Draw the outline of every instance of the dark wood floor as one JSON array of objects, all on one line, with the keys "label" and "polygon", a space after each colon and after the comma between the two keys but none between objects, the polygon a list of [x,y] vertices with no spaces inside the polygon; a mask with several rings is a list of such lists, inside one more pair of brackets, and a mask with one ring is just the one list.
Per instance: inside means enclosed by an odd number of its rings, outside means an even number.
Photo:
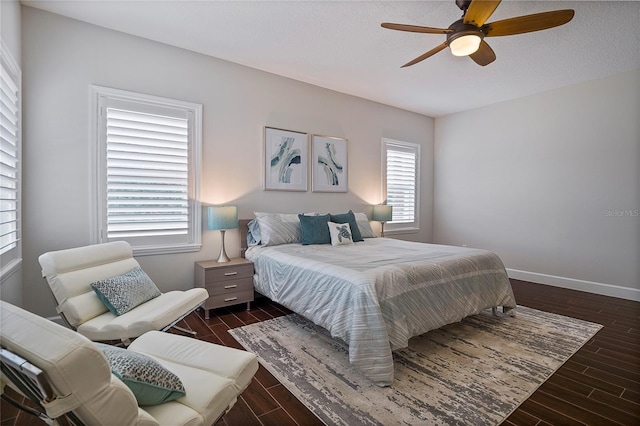
[{"label": "dark wood floor", "polygon": [[[521,425],[607,425],[611,424],[640,425],[640,303],[543,285],[511,280],[518,304],[602,324],[604,328],[569,360],[504,422],[504,426]],[[254,380],[229,413],[218,422],[217,426],[278,425],[320,425],[320,421],[268,372],[261,365]],[[291,313],[286,309],[264,298],[255,303],[250,312],[240,307],[212,311],[210,320],[204,320],[202,312],[188,316],[182,324],[198,332],[198,338],[211,342],[241,348],[226,330]],[[15,425],[40,424],[33,416],[20,413],[3,401],[1,409],[2,425]]]}]

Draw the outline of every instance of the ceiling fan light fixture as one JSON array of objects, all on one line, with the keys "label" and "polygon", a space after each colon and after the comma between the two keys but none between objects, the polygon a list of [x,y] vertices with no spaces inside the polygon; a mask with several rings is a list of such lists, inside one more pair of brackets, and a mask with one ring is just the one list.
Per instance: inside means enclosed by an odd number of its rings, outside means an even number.
[{"label": "ceiling fan light fixture", "polygon": [[567,9],[524,15],[492,22],[486,23],[502,0],[455,0],[456,5],[463,11],[462,18],[454,22],[447,29],[404,24],[382,23],[381,27],[395,30],[431,34],[446,34],[446,41],[403,65],[402,68],[416,64],[449,47],[454,56],[468,56],[478,65],[485,66],[493,62],[496,58],[495,51],[482,39],[489,37],[506,36],[527,33],[553,28],[568,23],[575,15],[574,9]]},{"label": "ceiling fan light fixture", "polygon": [[468,56],[476,52],[479,48],[482,39],[479,35],[475,34],[467,34],[454,38],[449,41],[449,46],[453,55],[456,56]]}]

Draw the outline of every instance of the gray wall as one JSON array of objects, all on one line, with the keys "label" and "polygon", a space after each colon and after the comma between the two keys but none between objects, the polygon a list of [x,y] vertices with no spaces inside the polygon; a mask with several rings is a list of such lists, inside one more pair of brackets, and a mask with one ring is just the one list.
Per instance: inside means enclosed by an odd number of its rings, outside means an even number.
[{"label": "gray wall", "polygon": [[[21,7],[18,0],[0,0],[0,30],[1,38],[9,49],[13,58],[21,68]],[[3,277],[0,283],[0,299],[11,303],[18,306],[23,306],[22,275],[22,268],[20,267],[11,274]]]},{"label": "gray wall", "polygon": [[[83,23],[24,6],[22,13],[24,110],[24,190],[24,291],[26,308],[43,315],[53,315],[53,304],[40,273],[37,257],[47,251],[89,244],[92,222],[90,211],[92,166],[90,162],[89,115],[89,86],[94,84],[194,102],[203,104],[203,167],[201,197],[204,204],[236,203],[241,217],[250,218],[253,211],[296,212],[313,210],[322,212],[367,211],[367,206],[381,202],[381,137],[422,144],[421,230],[419,234],[403,237],[423,241],[431,240],[433,152],[433,119],[173,47]],[[339,194],[262,191],[262,166],[263,126],[269,126],[348,138],[349,192]],[[203,249],[198,253],[138,257],[142,266],[163,291],[193,287],[193,261],[215,258],[219,249],[219,232],[203,231]],[[236,231],[226,233],[229,255],[239,254],[239,235]]]},{"label": "gray wall", "polygon": [[491,106],[435,119],[434,240],[438,243],[483,247],[496,252],[502,258],[512,277],[640,300],[640,220],[638,213],[640,206],[640,129],[640,70],[635,71]]}]

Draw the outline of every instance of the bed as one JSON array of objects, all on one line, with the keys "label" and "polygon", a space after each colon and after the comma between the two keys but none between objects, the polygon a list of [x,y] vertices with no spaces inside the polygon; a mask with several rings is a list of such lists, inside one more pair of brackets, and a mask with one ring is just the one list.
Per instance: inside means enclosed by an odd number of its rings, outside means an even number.
[{"label": "bed", "polygon": [[254,263],[254,288],[261,294],[327,329],[333,337],[344,341],[349,346],[349,361],[378,386],[390,386],[393,381],[393,351],[407,346],[410,338],[481,312],[486,309],[500,307],[509,315],[515,315],[516,302],[502,262],[498,256],[486,250],[411,242],[388,238],[375,238],[364,213],[349,225],[361,230],[359,242],[339,244],[301,244],[304,225],[296,224],[295,215],[278,214],[280,219],[267,221],[262,215],[275,215],[258,212],[249,227],[248,242],[245,257]]}]

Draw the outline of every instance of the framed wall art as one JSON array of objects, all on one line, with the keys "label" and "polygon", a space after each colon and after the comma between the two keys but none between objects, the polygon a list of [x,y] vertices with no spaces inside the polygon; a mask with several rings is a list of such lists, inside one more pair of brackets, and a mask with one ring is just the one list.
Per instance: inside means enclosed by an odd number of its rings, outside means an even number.
[{"label": "framed wall art", "polygon": [[268,127],[264,127],[264,190],[307,191],[308,159],[308,135],[305,133]]},{"label": "framed wall art", "polygon": [[347,187],[348,175],[347,140],[342,138],[325,136],[312,135],[312,158],[311,162],[312,172],[312,192],[347,192],[348,186]]}]

